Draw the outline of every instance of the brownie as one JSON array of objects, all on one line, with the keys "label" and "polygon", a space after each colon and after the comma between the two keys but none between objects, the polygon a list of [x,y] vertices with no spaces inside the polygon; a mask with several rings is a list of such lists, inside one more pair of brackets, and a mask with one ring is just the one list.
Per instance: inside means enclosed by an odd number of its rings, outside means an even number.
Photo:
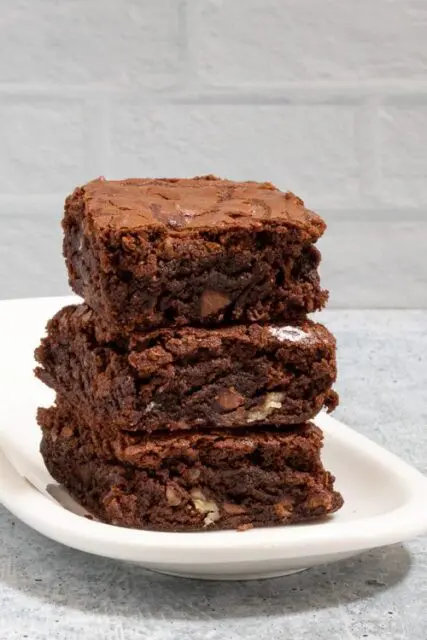
[{"label": "brownie", "polygon": [[110,524],[141,529],[172,531],[243,528],[289,524],[321,518],[341,507],[343,498],[333,488],[334,477],[323,468],[320,458],[322,432],[309,422],[289,432],[281,431],[246,430],[238,433],[228,430],[215,430],[205,433],[191,431],[150,437],[121,434],[115,439],[103,441],[102,435],[80,424],[65,403],[47,410],[39,410],[39,419],[43,432],[41,452],[50,473],[77,501],[99,519]]},{"label": "brownie", "polygon": [[120,338],[111,333],[99,317],[86,304],[65,307],[48,322],[47,335],[34,355],[40,364],[35,374],[69,402],[82,420],[95,428],[103,429],[153,432],[159,430],[208,429],[212,427],[235,428],[244,426],[289,425],[303,422],[313,417],[325,405],[330,411],[337,403],[337,395],[332,389],[336,374],[336,339],[321,325],[305,319],[297,325],[279,326],[251,324],[212,328],[195,327],[166,328],[144,333],[132,333]]},{"label": "brownie", "polygon": [[109,181],[100,178],[76,189],[66,200],[63,223],[65,255],[71,287],[110,324],[125,331],[166,326],[228,323],[281,322],[292,320],[324,307],[328,293],[321,289],[318,276],[319,252],[314,244],[327,227],[319,216],[305,208],[302,200],[290,193],[283,193],[270,183],[234,182],[209,176],[190,179],[136,179]]}]

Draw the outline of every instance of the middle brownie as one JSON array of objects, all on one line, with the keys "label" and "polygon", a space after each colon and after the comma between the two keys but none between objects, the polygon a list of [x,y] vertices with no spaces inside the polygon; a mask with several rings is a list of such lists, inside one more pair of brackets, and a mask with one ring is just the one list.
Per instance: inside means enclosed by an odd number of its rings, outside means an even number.
[{"label": "middle brownie", "polygon": [[336,407],[338,399],[332,387],[336,377],[336,353],[335,338],[321,325],[307,320],[292,326],[237,325],[212,329],[187,327],[163,329],[145,333],[133,333],[127,337],[111,335],[109,330],[86,304],[64,307],[48,324],[47,333],[35,355],[39,365],[35,374],[69,402],[78,416],[93,428],[151,432],[161,430],[222,427],[228,428],[269,424],[275,426],[297,424],[311,419],[324,405],[329,411]]}]

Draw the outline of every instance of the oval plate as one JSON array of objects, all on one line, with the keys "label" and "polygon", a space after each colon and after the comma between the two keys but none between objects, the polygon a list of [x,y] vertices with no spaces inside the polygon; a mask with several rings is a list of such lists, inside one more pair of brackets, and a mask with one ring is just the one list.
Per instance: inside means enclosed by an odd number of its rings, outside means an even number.
[{"label": "oval plate", "polygon": [[62,306],[79,300],[68,297],[0,302],[0,343],[2,358],[0,365],[0,382],[3,394],[3,408],[0,426],[0,500],[9,511],[35,530],[61,543],[83,551],[120,560],[138,563],[148,569],[183,576],[210,579],[252,579],[282,575],[354,555],[368,549],[400,542],[427,531],[426,478],[400,459],[340,422],[323,413],[315,421],[325,432],[324,463],[337,476],[336,487],[344,495],[345,505],[337,514],[320,523],[282,527],[253,529],[245,532],[219,531],[196,533],[168,533],[133,530],[104,524],[88,518],[86,513],[56,484],[47,471],[39,452],[40,433],[35,420],[36,406],[51,404],[53,395],[33,377],[33,350],[43,333],[47,319]]}]

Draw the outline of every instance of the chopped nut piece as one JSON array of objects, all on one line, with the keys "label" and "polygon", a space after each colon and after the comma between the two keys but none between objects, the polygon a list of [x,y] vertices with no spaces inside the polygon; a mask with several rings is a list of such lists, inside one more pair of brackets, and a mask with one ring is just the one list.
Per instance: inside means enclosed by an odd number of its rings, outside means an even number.
[{"label": "chopped nut piece", "polygon": [[206,526],[213,523],[219,519],[220,517],[218,506],[215,502],[206,498],[200,489],[193,489],[191,492],[192,501],[196,510],[203,514],[207,514],[204,520]]},{"label": "chopped nut piece", "polygon": [[331,495],[330,495],[325,492],[317,492],[319,493],[314,493],[310,495],[309,499],[306,500],[306,505],[308,509],[313,510],[319,508],[326,511],[330,509],[333,503],[333,499]]},{"label": "chopped nut piece", "polygon": [[65,426],[61,431],[61,437],[69,438],[73,436],[74,432],[73,428],[69,426]]},{"label": "chopped nut piece", "polygon": [[292,502],[290,501],[286,501],[282,502],[279,502],[274,505],[274,509],[278,517],[282,520],[287,520],[292,514]]},{"label": "chopped nut piece", "polygon": [[181,504],[183,497],[184,490],[176,484],[171,482],[167,484],[166,489],[166,497],[167,501],[170,506],[177,506]]},{"label": "chopped nut piece", "polygon": [[201,473],[200,469],[196,468],[191,468],[187,470],[186,475],[188,478],[189,482],[194,482],[200,478]]},{"label": "chopped nut piece", "polygon": [[282,392],[270,392],[265,395],[263,403],[260,406],[256,407],[248,412],[247,423],[250,423],[263,420],[269,416],[273,411],[282,407],[282,401],[284,400],[285,394]]},{"label": "chopped nut piece", "polygon": [[230,515],[239,515],[244,514],[247,512],[245,507],[236,504],[230,503],[224,503],[222,507],[225,512]]},{"label": "chopped nut piece", "polygon": [[244,398],[233,388],[235,387],[231,387],[227,389],[222,389],[219,393],[217,399],[217,403],[222,410],[227,411],[235,410],[244,403]]}]

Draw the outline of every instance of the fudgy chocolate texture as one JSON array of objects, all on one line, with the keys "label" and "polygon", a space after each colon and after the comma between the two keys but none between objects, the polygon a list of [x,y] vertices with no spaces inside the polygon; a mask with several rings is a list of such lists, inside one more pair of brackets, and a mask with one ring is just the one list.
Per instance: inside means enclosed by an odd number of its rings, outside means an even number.
[{"label": "fudgy chocolate texture", "polygon": [[43,430],[41,452],[50,473],[81,504],[97,517],[110,524],[135,528],[171,531],[182,531],[212,528],[222,529],[282,525],[321,518],[341,507],[343,498],[333,488],[334,477],[322,467],[320,459],[322,434],[315,426],[306,424],[291,432],[246,431],[237,435],[229,431],[216,431],[205,434],[191,432],[144,438],[127,435],[118,437],[114,451],[108,441],[101,445],[102,438],[91,430],[78,424],[73,414],[62,407],[39,411],[39,420]]},{"label": "fudgy chocolate texture", "polygon": [[159,430],[207,429],[213,427],[236,428],[244,426],[285,425],[300,423],[310,419],[324,406],[331,410],[337,405],[337,397],[332,388],[336,375],[336,349],[334,337],[321,325],[305,320],[297,326],[236,325],[216,328],[190,327],[162,329],[147,333],[133,333],[118,340],[86,304],[62,308],[48,323],[47,335],[34,355],[40,364],[35,374],[71,404],[77,416],[93,428],[151,432]]},{"label": "fudgy chocolate texture", "polygon": [[119,181],[95,180],[77,189],[66,200],[63,224],[64,247],[71,287],[109,323],[121,330],[192,324],[217,324],[221,322],[283,322],[324,307],[328,293],[320,288],[318,270],[320,254],[313,244],[323,233],[326,225],[320,217],[306,209],[302,201],[291,193],[283,193],[270,183],[236,182],[206,176],[192,179],[135,179]]},{"label": "fudgy chocolate texture", "polygon": [[[212,429],[208,431],[193,430],[179,431],[173,433],[161,432],[151,435],[140,432],[104,432],[90,428],[87,424],[77,420],[74,409],[64,397],[58,395],[55,404],[49,408],[39,408],[37,412],[37,422],[44,432],[48,432],[52,439],[70,439],[69,443],[79,441],[78,446],[104,462],[121,463],[143,469],[158,468],[163,464],[162,460],[181,460],[183,455],[188,464],[202,463],[210,466],[214,465],[220,448],[227,450],[227,443],[232,445],[229,455],[229,463],[232,468],[253,448],[250,443],[252,435],[256,435],[257,446],[262,448],[262,455],[277,455],[281,458],[274,461],[276,468],[283,463],[301,471],[320,473],[323,469],[319,454],[322,441],[322,431],[309,422],[294,426],[291,430],[273,429],[266,427],[255,431],[251,428],[229,429]],[[285,452],[286,458],[276,444],[286,440],[288,444]]]}]

